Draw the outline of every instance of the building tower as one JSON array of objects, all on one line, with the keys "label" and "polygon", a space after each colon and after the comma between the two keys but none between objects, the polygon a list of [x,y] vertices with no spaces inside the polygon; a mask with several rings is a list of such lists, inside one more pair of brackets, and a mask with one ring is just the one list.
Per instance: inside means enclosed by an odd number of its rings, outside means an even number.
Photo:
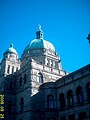
[{"label": "building tower", "polygon": [[20,69],[20,62],[18,58],[18,54],[16,50],[13,48],[13,44],[10,44],[10,47],[4,52],[3,56],[4,56],[1,63],[1,76],[5,76],[13,73]]},{"label": "building tower", "polygon": [[[22,55],[20,61],[18,58],[18,54],[15,49],[14,49],[12,44],[11,43],[10,48],[7,49],[4,54],[4,57],[1,63],[1,73],[2,77],[0,80],[0,84],[5,84],[3,85],[4,87],[3,92],[5,96],[5,102],[6,100],[5,106],[6,120],[27,120],[41,120],[43,119],[42,110],[41,112],[43,104],[42,98],[42,94],[39,93],[39,87],[44,83],[48,84],[49,82],[53,83],[58,79],[66,75],[66,72],[63,71],[62,68],[61,60],[54,47],[53,44],[48,41],[44,39],[44,33],[42,30],[40,24],[39,27],[36,33],[36,38],[29,43],[25,48]],[[18,68],[18,72],[16,72],[17,70]]]},{"label": "building tower", "polygon": [[[38,30],[36,33],[36,39],[32,40],[26,47],[24,50],[21,60],[21,69],[25,69],[27,65],[28,69],[30,69],[31,73],[30,79],[31,79],[32,88],[36,88],[34,87],[37,86],[37,89],[35,89],[30,93],[34,94],[34,92],[38,90],[39,85],[41,85],[41,84],[46,82],[55,81],[59,78],[60,78],[65,75],[65,73],[62,69],[61,61],[59,56],[56,51],[54,47],[51,43],[44,39],[43,34],[44,36],[44,32],[42,30],[40,24]],[[37,83],[38,85],[38,86],[36,85]]]}]

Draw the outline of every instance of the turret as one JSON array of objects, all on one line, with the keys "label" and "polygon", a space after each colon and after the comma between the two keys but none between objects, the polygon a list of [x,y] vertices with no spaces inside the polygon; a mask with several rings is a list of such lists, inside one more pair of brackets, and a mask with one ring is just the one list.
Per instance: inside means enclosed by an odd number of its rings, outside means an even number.
[{"label": "turret", "polygon": [[3,76],[7,75],[12,74],[18,70],[19,68],[20,70],[20,60],[18,58],[18,54],[16,50],[14,49],[13,44],[10,44],[10,47],[4,52],[2,61],[1,62],[1,76]]}]

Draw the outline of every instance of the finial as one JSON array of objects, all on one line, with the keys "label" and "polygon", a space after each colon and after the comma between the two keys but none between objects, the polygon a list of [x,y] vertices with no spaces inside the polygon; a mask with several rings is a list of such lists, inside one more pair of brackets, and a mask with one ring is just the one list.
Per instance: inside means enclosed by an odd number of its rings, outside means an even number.
[{"label": "finial", "polygon": [[41,25],[39,23],[38,31],[36,33],[36,39],[43,39],[43,34],[44,34],[41,28]]},{"label": "finial", "polygon": [[39,31],[41,31],[41,25],[39,23]]},{"label": "finial", "polygon": [[90,34],[89,33],[87,38],[88,40],[90,45]]},{"label": "finial", "polygon": [[11,42],[10,47],[13,47],[13,44]]}]

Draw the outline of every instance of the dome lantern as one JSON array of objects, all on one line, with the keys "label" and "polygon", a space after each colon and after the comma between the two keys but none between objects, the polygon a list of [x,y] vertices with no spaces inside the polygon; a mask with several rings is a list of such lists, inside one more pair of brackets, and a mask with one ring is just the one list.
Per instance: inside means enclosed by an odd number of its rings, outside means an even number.
[{"label": "dome lantern", "polygon": [[44,33],[41,28],[41,25],[39,25],[38,31],[36,33],[36,39],[32,40],[26,47],[24,50],[24,52],[29,51],[27,50],[32,50],[35,49],[33,50],[38,49],[44,49],[49,50],[55,52],[55,49],[52,43],[48,41],[43,39],[43,35]]},{"label": "dome lantern", "polygon": [[38,31],[36,33],[36,39],[43,39],[43,34],[44,34],[41,28],[41,25],[39,25]]}]

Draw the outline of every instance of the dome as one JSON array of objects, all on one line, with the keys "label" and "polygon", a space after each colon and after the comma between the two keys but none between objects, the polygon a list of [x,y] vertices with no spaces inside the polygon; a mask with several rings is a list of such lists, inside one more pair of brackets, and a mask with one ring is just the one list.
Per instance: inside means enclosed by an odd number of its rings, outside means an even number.
[{"label": "dome", "polygon": [[44,48],[52,51],[55,51],[55,49],[53,45],[49,42],[43,39],[36,39],[32,40],[30,44],[28,44],[24,51],[26,51],[32,49]]},{"label": "dome", "polygon": [[36,39],[32,40],[31,43],[29,43],[26,47],[24,51],[32,50],[33,49],[44,48],[55,52],[55,49],[53,45],[51,45],[53,44],[43,39],[43,34],[44,34],[42,30],[41,31],[41,26],[39,26],[39,29],[36,33]]},{"label": "dome", "polygon": [[10,47],[4,52],[7,53],[12,53],[17,54],[17,51],[13,48],[13,44],[10,44]]}]

